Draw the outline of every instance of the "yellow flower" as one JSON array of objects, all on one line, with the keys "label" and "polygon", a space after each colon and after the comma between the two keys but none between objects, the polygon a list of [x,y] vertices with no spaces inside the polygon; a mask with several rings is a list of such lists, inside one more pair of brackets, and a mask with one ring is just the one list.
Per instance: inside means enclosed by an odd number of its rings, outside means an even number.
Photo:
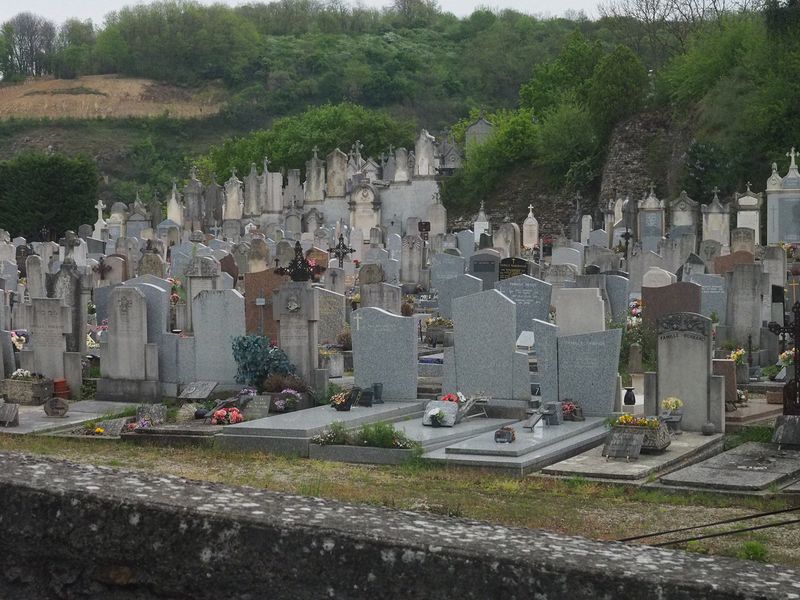
[{"label": "yellow flower", "polygon": [[100,427],[96,427],[94,431],[95,434],[102,434],[105,432],[104,428]]}]

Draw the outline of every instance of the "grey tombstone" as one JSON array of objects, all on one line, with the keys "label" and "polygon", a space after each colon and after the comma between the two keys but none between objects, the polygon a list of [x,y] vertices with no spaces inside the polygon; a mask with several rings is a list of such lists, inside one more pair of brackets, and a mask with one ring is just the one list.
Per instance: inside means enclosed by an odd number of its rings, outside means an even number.
[{"label": "grey tombstone", "polygon": [[485,289],[491,289],[499,279],[499,273],[501,257],[499,253],[493,250],[483,250],[473,254],[469,260],[469,273],[483,281]]},{"label": "grey tombstone", "polygon": [[665,316],[658,320],[657,327],[658,397],[659,407],[666,397],[678,397],[684,402],[683,411],[682,428],[688,431],[700,431],[702,427],[709,419],[709,403],[711,364],[711,321],[707,317],[693,313],[673,313]]},{"label": "grey tombstone", "polygon": [[621,328],[572,336],[559,337],[557,341],[558,351],[558,401],[570,400],[579,404],[585,416],[606,417],[613,412],[618,383],[618,366],[622,332]]},{"label": "grey tombstone", "polygon": [[401,260],[402,243],[402,239],[400,235],[396,233],[389,233],[387,237],[386,248],[388,250],[390,258],[396,260]]},{"label": "grey tombstone", "polygon": [[626,320],[628,309],[630,289],[630,282],[628,278],[619,275],[605,274],[606,290],[611,311],[611,318],[614,323],[624,323]]},{"label": "grey tombstone", "polygon": [[197,381],[184,386],[178,398],[182,400],[191,401],[203,401],[208,399],[213,391],[217,387],[218,383],[214,381]]},{"label": "grey tombstone", "polygon": [[473,230],[463,230],[456,233],[457,243],[457,247],[460,251],[463,257],[468,261],[475,251],[475,236]]},{"label": "grey tombstone", "polygon": [[418,364],[417,357],[417,332],[414,318],[398,316],[378,308],[364,308],[356,311],[351,315],[355,385],[364,388],[369,388],[375,383],[383,384],[383,400],[408,401],[417,399]]},{"label": "grey tombstone", "polygon": [[298,375],[311,382],[313,374],[318,364],[318,330],[319,310],[318,295],[309,282],[297,282],[289,281],[273,292],[273,319],[278,322],[279,344],[296,368]]},{"label": "grey tombstone", "polygon": [[714,272],[714,265],[716,257],[721,255],[722,245],[719,241],[708,239],[710,240],[704,240],[699,244],[698,255],[705,263],[707,272]]},{"label": "grey tombstone", "polygon": [[497,290],[492,289],[487,291],[455,299],[453,303],[454,335],[454,374],[458,390],[468,396],[482,394],[498,400],[530,400],[530,378],[527,354],[516,353],[516,307],[514,302]]},{"label": "grey tombstone", "polygon": [[589,234],[588,243],[589,246],[595,246],[604,248],[608,248],[608,235],[606,231],[602,229],[594,230]]},{"label": "grey tombstone", "polygon": [[444,280],[439,286],[438,292],[439,312],[441,316],[448,319],[452,318],[452,304],[454,299],[483,291],[483,280],[468,274],[464,274],[457,277]]},{"label": "grey tombstone", "polygon": [[533,319],[538,319],[544,321],[548,318],[551,301],[552,285],[527,275],[520,275],[497,282],[493,286],[516,304],[516,333],[517,337],[524,331],[533,331]]},{"label": "grey tombstone", "polygon": [[160,390],[158,366],[158,348],[156,344],[148,343],[147,320],[147,302],[143,292],[135,287],[118,286],[112,291],[110,299],[109,328],[105,341],[101,342],[101,376],[97,388],[97,399],[114,401],[137,400],[148,402],[157,402],[160,398]]},{"label": "grey tombstone", "polygon": [[696,274],[691,277],[690,281],[701,286],[701,300],[700,313],[714,320],[715,315],[719,326],[725,326],[727,322],[727,285],[726,280],[723,276],[717,275]]},{"label": "grey tombstone", "polygon": [[756,236],[754,230],[749,228],[738,228],[730,230],[730,241],[731,239],[730,253],[732,254],[739,251],[744,251],[753,254],[755,251],[755,240]]},{"label": "grey tombstone", "polygon": [[223,290],[204,290],[192,299],[194,322],[195,352],[196,373],[201,374],[205,379],[226,384],[234,384],[237,370],[232,350],[232,338],[245,335],[244,297],[237,291],[230,289]]},{"label": "grey tombstone", "polygon": [[461,257],[443,253],[440,253],[433,256],[431,263],[431,287],[439,290],[439,286],[442,281],[465,274],[466,260]]},{"label": "grey tombstone", "polygon": [[741,347],[745,347],[748,342],[748,336],[752,336],[752,343],[754,347],[760,347],[761,343],[762,308],[762,294],[769,281],[769,274],[762,272],[760,264],[736,264],[731,271],[725,273],[727,292],[726,320],[733,341]]},{"label": "grey tombstone", "polygon": [[402,287],[389,284],[383,282],[360,284],[361,302],[361,308],[374,307],[381,308],[391,313],[400,314],[402,299]]},{"label": "grey tombstone", "polygon": [[336,343],[338,335],[344,330],[345,322],[346,299],[343,294],[316,287],[316,292],[318,295],[319,315],[318,328],[318,340],[320,344],[332,344]]}]

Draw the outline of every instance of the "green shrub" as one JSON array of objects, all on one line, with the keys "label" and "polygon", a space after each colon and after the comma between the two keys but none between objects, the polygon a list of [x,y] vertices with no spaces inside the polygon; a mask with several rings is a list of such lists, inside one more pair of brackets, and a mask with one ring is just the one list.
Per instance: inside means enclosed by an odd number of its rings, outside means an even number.
[{"label": "green shrub", "polygon": [[743,543],[741,546],[736,552],[735,556],[741,559],[762,562],[766,562],[768,553],[766,548],[762,543],[755,541],[749,541]]},{"label": "green shrub", "polygon": [[272,346],[268,337],[251,335],[234,337],[232,341],[233,356],[237,364],[236,382],[251,386],[261,385],[267,377],[274,373],[283,374],[293,373],[295,369],[284,352],[279,348]]},{"label": "green shrub", "polygon": [[392,424],[381,422],[371,424],[364,424],[353,437],[353,445],[365,446],[383,448],[397,448],[410,449],[416,444],[411,440],[402,432],[396,430]]},{"label": "green shrub", "polygon": [[328,426],[323,432],[318,435],[311,438],[311,443],[323,445],[350,445],[352,442],[351,436],[343,422],[335,421]]}]

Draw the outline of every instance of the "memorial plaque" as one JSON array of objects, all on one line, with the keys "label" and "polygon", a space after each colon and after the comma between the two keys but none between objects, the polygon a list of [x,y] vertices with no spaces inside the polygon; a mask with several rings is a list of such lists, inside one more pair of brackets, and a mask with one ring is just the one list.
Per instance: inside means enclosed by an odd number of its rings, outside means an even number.
[{"label": "memorial plaque", "polygon": [[272,395],[256,395],[249,400],[243,410],[245,415],[248,420],[263,418],[268,416],[272,402]]},{"label": "memorial plaque", "polygon": [[208,398],[217,386],[217,382],[208,382],[200,381],[198,382],[193,382],[185,386],[179,396],[179,399],[186,400],[202,401]]},{"label": "memorial plaque", "polygon": [[14,427],[19,425],[19,404],[5,403],[0,406],[0,425],[7,427]]},{"label": "memorial plaque", "polygon": [[52,397],[46,401],[43,406],[45,412],[48,417],[64,417],[68,413],[69,407],[69,403],[65,400],[59,397]]},{"label": "memorial plaque", "polygon": [[608,458],[624,458],[628,460],[634,460],[639,458],[645,434],[644,431],[619,429],[612,429],[612,430],[603,448],[602,455]]},{"label": "memorial plaque", "polygon": [[527,275],[529,271],[529,263],[527,260],[520,258],[507,258],[501,260],[499,266],[499,280],[508,279],[520,275]]}]

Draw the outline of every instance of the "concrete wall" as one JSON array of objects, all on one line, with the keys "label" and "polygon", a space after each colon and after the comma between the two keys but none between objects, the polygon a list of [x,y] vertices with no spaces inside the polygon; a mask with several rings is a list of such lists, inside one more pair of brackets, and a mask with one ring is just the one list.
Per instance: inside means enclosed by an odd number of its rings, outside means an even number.
[{"label": "concrete wall", "polygon": [[795,597],[800,570],[639,546],[596,542],[539,531],[515,529],[426,514],[418,514],[208,483],[188,482],[176,477],[151,475],[0,452],[0,517],[2,521],[0,583],[1,599],[90,598],[155,598],[310,600],[326,598],[383,600],[496,599],[581,600],[585,599],[672,600],[771,599]]}]

